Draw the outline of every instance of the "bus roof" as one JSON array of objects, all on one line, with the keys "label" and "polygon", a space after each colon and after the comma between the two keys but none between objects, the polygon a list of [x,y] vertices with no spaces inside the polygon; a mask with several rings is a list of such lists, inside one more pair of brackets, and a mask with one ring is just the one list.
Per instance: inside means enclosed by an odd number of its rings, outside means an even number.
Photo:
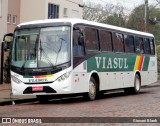
[{"label": "bus roof", "polygon": [[38,24],[49,23],[64,22],[68,22],[72,24],[72,25],[80,23],[85,24],[96,26],[102,27],[106,28],[120,31],[125,32],[136,34],[147,36],[152,37],[154,37],[153,34],[139,31],[134,30],[120,27],[115,26],[101,23],[93,22],[94,21],[89,21],[81,19],[67,18],[69,19],[50,19],[40,20],[28,22],[22,23],[18,25],[18,27],[26,25],[30,25],[33,24],[31,25]]}]

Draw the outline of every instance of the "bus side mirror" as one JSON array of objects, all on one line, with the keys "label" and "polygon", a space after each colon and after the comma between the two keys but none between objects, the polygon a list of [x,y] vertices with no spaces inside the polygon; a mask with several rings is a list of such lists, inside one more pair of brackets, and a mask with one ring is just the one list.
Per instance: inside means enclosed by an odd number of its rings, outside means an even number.
[{"label": "bus side mirror", "polygon": [[79,31],[80,34],[83,35],[83,29],[82,29],[79,27],[74,27],[73,30],[76,31],[76,30]]},{"label": "bus side mirror", "polygon": [[11,42],[3,42],[4,45],[3,46],[5,52],[9,49],[11,49]]},{"label": "bus side mirror", "polygon": [[78,45],[84,45],[84,36],[82,35],[80,35],[78,39]]},{"label": "bus side mirror", "polygon": [[84,44],[84,38],[83,33],[83,29],[81,29],[81,28],[77,26],[78,27],[74,27],[73,30],[78,32],[76,32],[78,36],[77,39],[78,37],[78,45],[79,45],[83,46]]},{"label": "bus side mirror", "polygon": [[8,51],[6,50],[11,48],[11,44],[13,39],[13,33],[7,33],[9,34],[5,34],[3,38],[3,45],[4,43],[3,47],[4,51]]}]

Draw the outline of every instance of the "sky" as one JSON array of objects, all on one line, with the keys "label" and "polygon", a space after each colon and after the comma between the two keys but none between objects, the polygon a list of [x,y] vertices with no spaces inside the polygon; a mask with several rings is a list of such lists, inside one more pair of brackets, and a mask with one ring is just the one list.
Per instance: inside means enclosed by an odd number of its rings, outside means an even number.
[{"label": "sky", "polygon": [[[89,1],[90,2],[92,2],[96,4],[103,4],[103,5],[107,3],[115,5],[121,5],[125,7],[126,9],[131,11],[133,9],[137,6],[141,4],[145,3],[145,0],[83,0],[85,3]],[[156,1],[160,1],[160,0],[155,1],[157,0],[148,0],[148,4],[151,5],[155,6],[158,2]],[[159,5],[156,7],[160,7],[160,3]]]}]

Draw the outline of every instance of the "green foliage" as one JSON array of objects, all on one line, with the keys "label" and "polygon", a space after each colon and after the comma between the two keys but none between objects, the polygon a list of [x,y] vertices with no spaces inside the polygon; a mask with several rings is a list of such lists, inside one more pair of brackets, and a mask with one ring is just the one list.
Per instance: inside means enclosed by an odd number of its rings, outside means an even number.
[{"label": "green foliage", "polygon": [[142,31],[144,31],[144,24],[143,26],[144,22],[144,5],[141,5],[139,6],[134,9],[129,17],[129,19],[127,23],[127,27],[131,29]]},{"label": "green foliage", "polygon": [[6,83],[10,83],[11,78],[10,71],[10,56],[8,56],[6,62],[5,60],[3,71],[4,69],[4,80],[2,80]]},{"label": "green foliage", "polygon": [[[158,21],[160,21],[160,13],[159,9],[152,7],[154,6],[149,6],[148,11],[147,29],[147,32],[154,34],[154,35],[156,39],[157,45],[159,45],[160,43],[160,24],[159,26]],[[142,31],[144,31],[144,14],[145,6],[143,5],[141,5],[139,6],[134,9],[129,17],[129,19],[127,25],[128,28],[137,30]]]},{"label": "green foliage", "polygon": [[156,45],[160,45],[160,25],[156,25],[152,26],[152,29],[150,29],[150,32],[154,34],[155,35]]},{"label": "green foliage", "polygon": [[157,57],[158,67],[158,71],[160,74],[160,45],[158,45],[157,48]]},{"label": "green foliage", "polygon": [[107,19],[100,23],[105,23],[117,26],[121,27],[125,27],[126,22],[124,18],[119,14],[114,13],[114,14],[107,17]]},{"label": "green foliage", "polygon": [[151,24],[155,25],[157,22],[158,21],[160,21],[160,10],[157,8],[152,7],[154,6],[150,6],[149,9],[148,16],[149,14],[148,18],[149,18],[148,22]]},{"label": "green foliage", "polygon": [[148,28],[149,32],[150,32],[155,35],[156,43],[158,45],[160,45],[160,10],[156,8],[153,8],[151,5],[149,12],[149,22],[148,20],[149,24],[149,30]]}]

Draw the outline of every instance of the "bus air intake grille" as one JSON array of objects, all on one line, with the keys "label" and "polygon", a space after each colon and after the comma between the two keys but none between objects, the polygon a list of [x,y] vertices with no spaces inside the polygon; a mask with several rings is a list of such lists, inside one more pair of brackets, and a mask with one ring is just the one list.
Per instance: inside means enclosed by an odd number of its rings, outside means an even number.
[{"label": "bus air intake grille", "polygon": [[31,83],[28,82],[28,83],[25,82],[24,84],[30,85],[31,84],[35,84],[33,85],[40,84],[52,84],[54,81],[50,82],[43,82]]}]

